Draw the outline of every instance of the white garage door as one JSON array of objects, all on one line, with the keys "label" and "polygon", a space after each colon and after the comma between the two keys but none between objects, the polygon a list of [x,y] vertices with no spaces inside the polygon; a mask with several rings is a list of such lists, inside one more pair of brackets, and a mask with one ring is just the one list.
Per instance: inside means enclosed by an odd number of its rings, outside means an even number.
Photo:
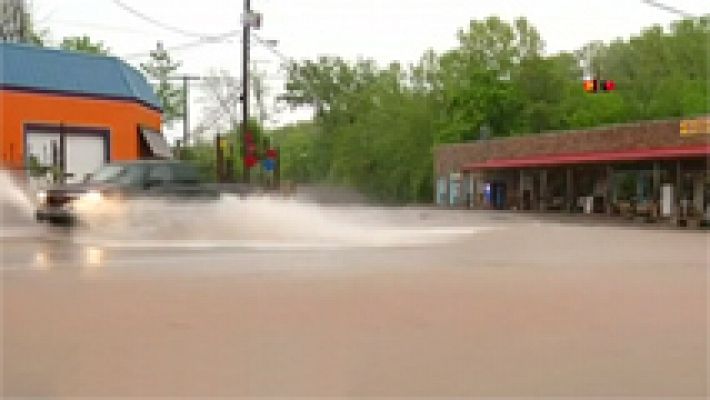
[{"label": "white garage door", "polygon": [[66,172],[73,175],[67,178],[67,182],[72,183],[81,182],[87,174],[94,172],[105,163],[105,156],[106,152],[104,139],[102,137],[86,135],[72,135],[70,134],[65,137],[66,159]]}]

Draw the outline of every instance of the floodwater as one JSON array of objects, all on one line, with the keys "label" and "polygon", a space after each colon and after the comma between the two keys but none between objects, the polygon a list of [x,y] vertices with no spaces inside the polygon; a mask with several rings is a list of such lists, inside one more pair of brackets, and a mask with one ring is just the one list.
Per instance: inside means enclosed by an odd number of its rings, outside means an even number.
[{"label": "floodwater", "polygon": [[[162,199],[144,199],[120,202],[110,200],[94,201],[80,199],[73,205],[81,223],[72,231],[71,240],[77,243],[107,247],[145,248],[158,247],[212,248],[217,247],[320,248],[411,246],[421,244],[446,241],[458,236],[491,228],[483,227],[421,226],[413,225],[408,220],[403,224],[390,218],[392,213],[384,209],[356,207],[342,208],[322,206],[314,203],[278,197],[264,196],[242,197],[226,194],[215,200],[173,201]],[[5,173],[0,171],[0,205],[3,211],[0,217],[4,230],[15,232],[21,227],[36,231],[37,225],[33,220],[35,206],[32,193],[23,189]],[[426,218],[424,211],[419,217]]]},{"label": "floodwater", "polygon": [[2,237],[2,395],[9,397],[46,396],[186,396],[307,396],[390,396],[685,397],[705,398],[708,394],[708,233],[564,222],[517,214],[407,208],[324,206],[278,199],[226,197],[217,202],[186,205],[150,201],[134,204],[109,223],[67,231],[29,225],[17,215],[2,222],[18,227]]},{"label": "floodwater", "polygon": [[3,211],[1,215],[3,219],[0,222],[4,222],[6,211],[9,212],[11,208],[12,211],[20,214],[20,219],[29,220],[32,216],[34,212],[34,206],[29,196],[27,191],[23,190],[14,178],[8,173],[6,171],[0,170],[0,205]]},{"label": "floodwater", "polygon": [[203,247],[248,247],[323,248],[408,246],[446,241],[460,235],[471,234],[490,228],[479,227],[425,226],[412,225],[411,221],[393,221],[389,211],[383,209],[356,207],[326,207],[300,201],[267,196],[242,198],[224,194],[220,200],[184,203],[155,200],[140,200],[123,207],[108,221],[102,216],[85,215],[86,228],[77,230],[77,240],[83,243],[91,243],[112,247],[150,247],[161,246],[198,248]]}]

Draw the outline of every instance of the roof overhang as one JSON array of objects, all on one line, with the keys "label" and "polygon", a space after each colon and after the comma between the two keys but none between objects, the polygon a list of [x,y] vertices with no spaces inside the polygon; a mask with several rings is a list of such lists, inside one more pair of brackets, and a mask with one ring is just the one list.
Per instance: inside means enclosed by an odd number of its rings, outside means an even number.
[{"label": "roof overhang", "polygon": [[150,128],[141,127],[140,130],[141,135],[147,144],[151,152],[152,156],[156,158],[167,159],[172,159],[172,152],[164,136],[159,132],[149,129]]},{"label": "roof overhang", "polygon": [[121,102],[134,103],[159,113],[162,113],[162,109],[152,104],[138,98],[134,97],[114,95],[109,95],[94,93],[69,91],[38,88],[5,84],[0,83],[0,92],[4,91],[34,94],[61,96],[71,98],[80,98],[92,100],[121,101]]},{"label": "roof overhang", "polygon": [[705,157],[710,156],[710,144],[692,146],[640,149],[619,151],[572,153],[529,156],[524,158],[504,159],[494,159],[482,162],[463,164],[462,171],[489,169],[522,168],[595,163],[669,159],[682,158]]}]

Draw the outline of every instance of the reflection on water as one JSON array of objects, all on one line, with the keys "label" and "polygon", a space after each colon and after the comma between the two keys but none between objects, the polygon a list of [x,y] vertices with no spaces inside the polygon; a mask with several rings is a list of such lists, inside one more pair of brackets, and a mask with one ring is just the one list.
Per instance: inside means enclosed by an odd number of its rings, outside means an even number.
[{"label": "reflection on water", "polygon": [[102,248],[91,246],[86,247],[84,252],[85,256],[85,265],[91,267],[96,267],[101,266],[104,258],[104,253]]},{"label": "reflection on water", "polygon": [[51,269],[51,262],[48,253],[44,250],[40,250],[35,253],[34,262],[32,265],[34,269],[41,271],[47,271]]},{"label": "reflection on water", "polygon": [[100,273],[103,269],[105,260],[104,251],[102,248],[93,246],[87,246],[82,249],[83,260],[80,265],[80,278],[90,280],[99,278],[101,275]]},{"label": "reflection on water", "polygon": [[5,225],[5,218],[15,218],[19,216],[14,213],[19,213],[22,218],[28,220],[32,219],[34,211],[34,202],[29,198],[27,193],[21,188],[16,179],[13,178],[8,171],[0,170],[0,225]]},{"label": "reflection on water", "polygon": [[70,271],[80,269],[82,277],[94,277],[94,274],[103,267],[106,261],[105,249],[95,246],[75,246],[68,242],[45,244],[39,249],[35,251],[29,264],[30,268],[36,271],[49,272],[53,270],[60,271]]}]

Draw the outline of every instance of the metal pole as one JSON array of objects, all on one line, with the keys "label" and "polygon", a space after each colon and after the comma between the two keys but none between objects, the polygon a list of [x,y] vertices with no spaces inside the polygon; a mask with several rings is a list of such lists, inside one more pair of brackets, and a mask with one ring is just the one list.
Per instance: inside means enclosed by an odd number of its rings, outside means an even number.
[{"label": "metal pole", "polygon": [[189,79],[187,75],[182,77],[183,85],[183,134],[183,139],[182,143],[184,148],[187,148],[189,145],[190,136],[189,117],[189,104],[188,106],[189,98],[189,91],[188,93],[189,84],[188,83]]},{"label": "metal pole", "polygon": [[249,18],[251,11],[250,0],[244,0],[244,14],[242,19],[243,29],[243,36],[242,45],[243,49],[242,66],[242,114],[243,120],[241,134],[241,150],[243,166],[243,182],[249,183],[249,169],[245,164],[247,151],[246,146],[246,137],[249,114],[249,64],[249,53],[250,31]]},{"label": "metal pole", "polygon": [[60,122],[59,127],[59,173],[58,171],[59,177],[59,182],[63,184],[66,183],[66,174],[65,176],[66,170],[66,138],[64,130],[64,126],[63,122]]},{"label": "metal pole", "polygon": [[216,163],[217,181],[220,183],[225,182],[224,155],[222,147],[221,137],[218,133],[215,137],[215,143],[214,141],[215,149],[215,157]]}]

